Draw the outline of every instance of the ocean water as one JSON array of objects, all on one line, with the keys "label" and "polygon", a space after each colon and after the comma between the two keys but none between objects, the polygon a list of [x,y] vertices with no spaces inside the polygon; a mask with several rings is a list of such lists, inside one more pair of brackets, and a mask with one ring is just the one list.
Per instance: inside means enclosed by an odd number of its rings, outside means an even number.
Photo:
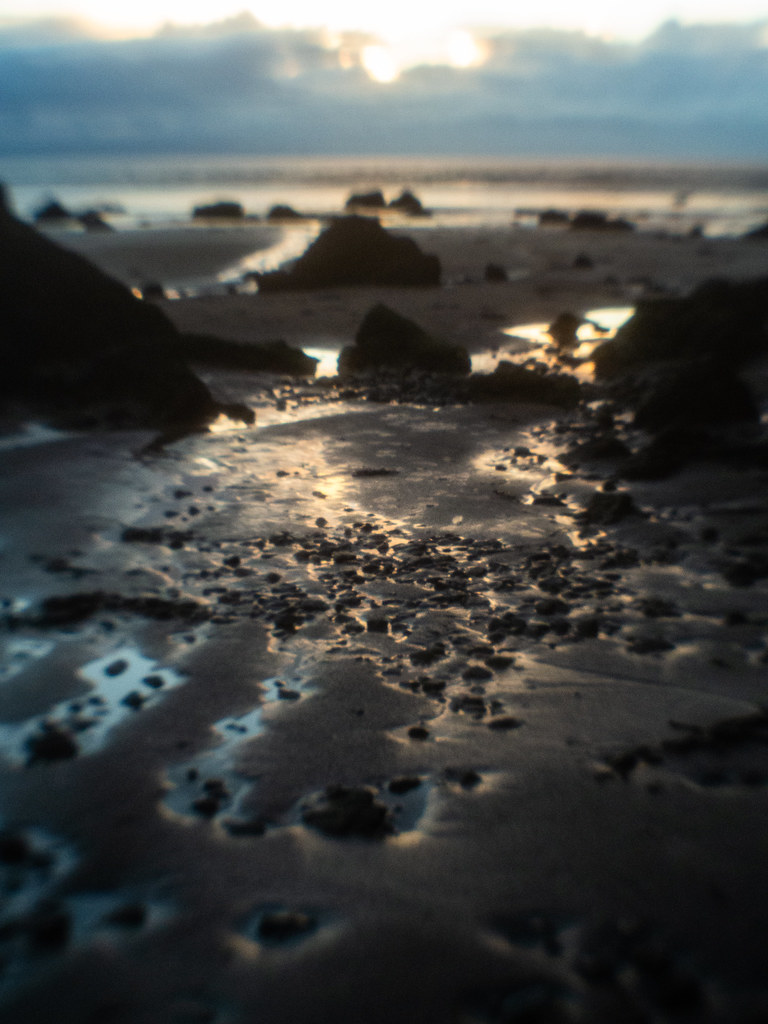
[{"label": "ocean water", "polygon": [[290,205],[300,213],[325,215],[340,212],[351,193],[380,187],[389,201],[406,188],[413,190],[432,212],[431,225],[534,225],[537,212],[552,207],[569,212],[594,208],[635,221],[641,229],[686,233],[695,228],[707,235],[738,235],[768,220],[768,165],[621,163],[605,161],[528,161],[505,158],[321,157],[183,156],[53,156],[3,158],[0,154],[0,180],[8,187],[14,208],[23,218],[32,218],[36,210],[53,198],[75,211],[94,208],[106,209],[115,227],[185,223],[196,205],[224,199],[240,201],[251,216],[262,217],[277,203]]}]

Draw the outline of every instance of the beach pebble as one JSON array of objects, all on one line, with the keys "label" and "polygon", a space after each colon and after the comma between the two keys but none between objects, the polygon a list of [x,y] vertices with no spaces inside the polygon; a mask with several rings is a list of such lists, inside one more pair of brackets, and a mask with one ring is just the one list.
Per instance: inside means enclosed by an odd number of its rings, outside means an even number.
[{"label": "beach pebble", "polygon": [[317,921],[313,916],[299,911],[280,910],[266,912],[262,917],[258,926],[258,934],[259,938],[273,942],[287,942],[313,932],[317,926]]},{"label": "beach pebble", "polygon": [[351,787],[337,785],[328,787],[323,793],[316,794],[304,801],[301,811],[303,821],[329,836],[338,837],[381,838],[392,832],[391,815],[388,807],[377,798],[375,790],[369,787]]},{"label": "beach pebble", "polygon": [[29,752],[29,765],[38,760],[48,761],[61,760],[75,757],[79,750],[78,745],[69,731],[56,723],[45,722],[42,727],[43,731],[39,734],[28,738],[26,742],[26,746]]}]

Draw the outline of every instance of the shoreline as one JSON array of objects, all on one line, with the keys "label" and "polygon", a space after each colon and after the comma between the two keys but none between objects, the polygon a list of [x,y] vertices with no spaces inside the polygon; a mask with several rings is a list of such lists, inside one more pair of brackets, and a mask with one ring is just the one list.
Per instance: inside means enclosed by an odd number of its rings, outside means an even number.
[{"label": "shoreline", "polygon": [[[5,886],[0,1001],[7,1024],[74,1024],[101,1019],[158,1024],[176,1021],[379,1024],[503,1024],[523,1013],[560,1024],[683,1019],[700,1024],[756,1019],[768,1006],[764,969],[768,881],[764,819],[768,803],[768,567],[768,469],[761,463],[694,461],[664,480],[626,480],[613,457],[586,456],[580,446],[611,431],[630,447],[643,439],[620,404],[604,397],[570,410],[523,403],[463,403],[396,399],[376,380],[357,392],[267,375],[209,371],[206,381],[240,400],[256,396],[257,424],[190,435],[149,458],[144,432],[79,434],[0,453],[5,486],[0,518],[2,588],[0,880]],[[768,275],[768,244],[744,241],[432,229],[419,232],[420,246],[438,253],[451,286],[199,297],[160,303],[177,328],[251,342],[282,338],[302,349],[319,336],[349,344],[368,308],[380,301],[476,354],[499,344],[502,329],[606,305],[625,305],[658,289],[679,293],[714,275],[748,279]],[[528,275],[493,285],[482,278],[490,261]],[[573,268],[580,251],[590,254],[593,269]]]}]

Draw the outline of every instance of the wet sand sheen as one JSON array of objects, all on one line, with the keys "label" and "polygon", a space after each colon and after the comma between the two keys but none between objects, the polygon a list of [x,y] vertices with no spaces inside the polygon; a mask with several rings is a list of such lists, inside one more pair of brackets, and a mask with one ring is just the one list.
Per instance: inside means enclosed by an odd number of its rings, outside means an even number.
[{"label": "wet sand sheen", "polygon": [[[8,1021],[72,1022],[111,1014],[132,1021],[212,1020],[488,1023],[531,1011],[544,1020],[613,1021],[638,1005],[654,1019],[731,1020],[764,1004],[765,764],[766,586],[733,587],[723,570],[765,526],[765,472],[698,465],[674,479],[632,484],[637,513],[612,524],[583,518],[592,496],[611,493],[612,467],[563,461],[593,426],[589,411],[562,412],[546,406],[387,404],[268,378],[211,373],[213,386],[259,405],[257,425],[186,438],[152,460],[131,458],[147,440],[141,435],[81,435],[0,452],[6,489],[1,515],[6,608],[0,719],[14,737],[3,759],[0,880],[19,894],[2,912],[13,925],[0,986]],[[510,324],[552,320],[570,304],[581,315],[618,288],[550,267],[542,275],[497,288],[480,282],[416,294],[390,290],[389,303],[473,340],[479,353]],[[376,290],[295,297],[237,296],[165,304],[177,321],[253,338],[285,326],[291,337],[347,337]],[[103,691],[112,715],[74,735],[76,753],[53,757],[26,743]],[[623,265],[649,258],[645,239]],[[464,237],[453,259],[467,259]]]}]

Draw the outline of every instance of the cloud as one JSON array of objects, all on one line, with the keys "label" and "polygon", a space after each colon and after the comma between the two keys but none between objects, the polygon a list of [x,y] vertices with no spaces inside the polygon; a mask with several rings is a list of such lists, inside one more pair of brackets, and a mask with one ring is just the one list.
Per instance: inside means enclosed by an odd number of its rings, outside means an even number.
[{"label": "cloud", "polygon": [[768,21],[746,26],[681,26],[670,22],[639,44],[613,43],[577,32],[545,30],[489,34],[483,39],[484,63],[465,68],[436,65],[412,67],[386,86],[371,80],[361,66],[361,53],[373,40],[365,35],[329,37],[319,30],[272,30],[247,14],[215,25],[189,28],[165,27],[150,39],[97,40],[69,25],[20,35],[20,28],[0,29],[0,129],[6,153],[80,152],[461,153],[539,155],[611,155],[764,159],[768,154],[768,47]]}]

